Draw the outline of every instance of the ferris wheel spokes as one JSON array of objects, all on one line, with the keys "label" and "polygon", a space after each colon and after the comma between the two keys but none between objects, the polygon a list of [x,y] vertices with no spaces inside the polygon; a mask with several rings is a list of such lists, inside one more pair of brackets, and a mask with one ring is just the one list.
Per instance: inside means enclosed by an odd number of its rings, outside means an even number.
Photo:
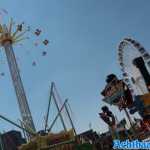
[{"label": "ferris wheel spokes", "polygon": [[120,65],[123,77],[123,78],[125,82],[129,87],[130,89],[133,93],[133,95],[139,95],[144,94],[148,92],[147,87],[147,86],[144,79],[142,74],[138,68],[133,64],[133,60],[139,57],[142,57],[144,61],[147,71],[150,72],[150,56],[149,54],[142,45],[138,42],[130,38],[125,38],[124,40],[120,42],[118,49],[118,55],[119,65]]}]

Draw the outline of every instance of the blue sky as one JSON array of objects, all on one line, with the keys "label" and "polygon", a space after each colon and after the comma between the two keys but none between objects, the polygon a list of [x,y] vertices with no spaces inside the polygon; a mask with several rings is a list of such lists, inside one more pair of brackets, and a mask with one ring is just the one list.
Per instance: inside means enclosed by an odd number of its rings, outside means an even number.
[{"label": "blue sky", "polygon": [[[150,46],[149,41],[150,37],[149,30],[150,22],[149,17],[150,11],[149,7],[150,1],[134,0],[63,0],[12,0],[1,0],[0,3],[1,8],[5,8],[9,13],[3,18],[13,17],[16,22],[24,22],[34,28],[38,28],[42,29],[43,33],[39,40],[46,38],[52,41],[47,47],[42,46],[36,47],[32,45],[36,39],[32,38],[28,41],[23,42],[23,46],[18,46],[14,47],[16,56],[19,57],[18,63],[21,71],[21,74],[33,117],[38,130],[42,128],[43,117],[46,110],[49,89],[51,81],[55,81],[58,88],[63,99],[69,98],[74,114],[74,119],[77,130],[79,132],[89,129],[89,123],[92,122],[92,128],[97,131],[102,132],[107,131],[107,126],[100,119],[98,115],[101,106],[104,104],[101,100],[100,91],[103,89],[105,82],[104,82],[106,75],[113,72],[117,74],[121,78],[119,67],[117,63],[117,47],[120,41],[125,37],[130,36],[140,41],[148,50]],[[5,61],[5,64],[1,64],[0,71],[4,71],[6,75],[0,79],[0,100],[1,98],[0,112],[13,120],[17,120],[20,116],[16,98],[12,84],[4,52],[1,50],[0,59]],[[14,127],[2,121],[0,122],[1,131],[9,129],[14,129]],[[120,112],[114,107],[109,108],[121,119],[125,114]],[[42,50],[46,50],[48,53],[46,57],[42,57],[41,54]],[[37,61],[37,67],[32,67],[32,61]],[[26,53],[30,50],[29,54]]]}]

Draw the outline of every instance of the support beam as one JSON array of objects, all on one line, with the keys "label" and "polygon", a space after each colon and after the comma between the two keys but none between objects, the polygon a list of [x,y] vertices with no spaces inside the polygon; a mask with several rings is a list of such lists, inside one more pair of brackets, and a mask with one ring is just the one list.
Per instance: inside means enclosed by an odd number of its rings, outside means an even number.
[{"label": "support beam", "polygon": [[66,104],[68,100],[65,100],[65,101],[61,108],[56,116],[49,129],[48,128],[48,132],[50,132],[58,118],[61,114],[62,111]]},{"label": "support beam", "polygon": [[25,128],[22,127],[14,122],[7,118],[2,115],[0,115],[0,118],[4,120],[17,127],[20,128],[20,129],[25,131],[29,134],[33,136],[35,136],[37,134],[30,131]]},{"label": "support beam", "polygon": [[[60,111],[56,98],[54,92],[52,93],[54,101],[54,102],[56,106],[58,113]],[[67,131],[66,125],[65,125],[61,112],[59,116],[60,116],[60,119],[62,123],[64,130]]]},{"label": "support beam", "polygon": [[67,106],[68,100],[66,98],[67,103],[65,105],[65,109],[66,111],[70,122],[73,130],[74,130],[75,135],[77,135],[74,124],[73,123],[72,119]]},{"label": "support beam", "polygon": [[52,96],[54,84],[53,82],[51,83],[50,94],[48,104],[48,106],[45,120],[45,132],[46,132],[48,125],[49,114],[51,101],[52,100]]}]

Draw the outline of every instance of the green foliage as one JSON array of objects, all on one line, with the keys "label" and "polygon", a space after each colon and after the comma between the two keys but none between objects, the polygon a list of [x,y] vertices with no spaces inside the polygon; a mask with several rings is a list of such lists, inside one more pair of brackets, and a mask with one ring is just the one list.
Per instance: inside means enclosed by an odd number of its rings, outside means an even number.
[{"label": "green foliage", "polygon": [[82,145],[77,145],[75,148],[75,150],[93,150],[93,146],[90,144],[80,144]]}]

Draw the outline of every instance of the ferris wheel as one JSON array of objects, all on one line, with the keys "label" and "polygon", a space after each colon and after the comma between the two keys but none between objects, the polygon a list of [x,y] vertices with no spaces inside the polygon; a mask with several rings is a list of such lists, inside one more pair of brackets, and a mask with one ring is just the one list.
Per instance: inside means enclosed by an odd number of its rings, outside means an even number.
[{"label": "ferris wheel", "polygon": [[130,38],[124,38],[120,43],[118,49],[118,56],[119,64],[121,68],[122,73],[124,82],[125,82],[131,91],[133,96],[138,95],[142,95],[146,93],[148,93],[147,87],[143,77],[141,73],[137,67],[133,64],[133,60],[138,57],[142,57],[144,61],[146,67],[149,73],[150,71],[150,56],[149,54],[141,44],[135,40],[134,40]]}]

